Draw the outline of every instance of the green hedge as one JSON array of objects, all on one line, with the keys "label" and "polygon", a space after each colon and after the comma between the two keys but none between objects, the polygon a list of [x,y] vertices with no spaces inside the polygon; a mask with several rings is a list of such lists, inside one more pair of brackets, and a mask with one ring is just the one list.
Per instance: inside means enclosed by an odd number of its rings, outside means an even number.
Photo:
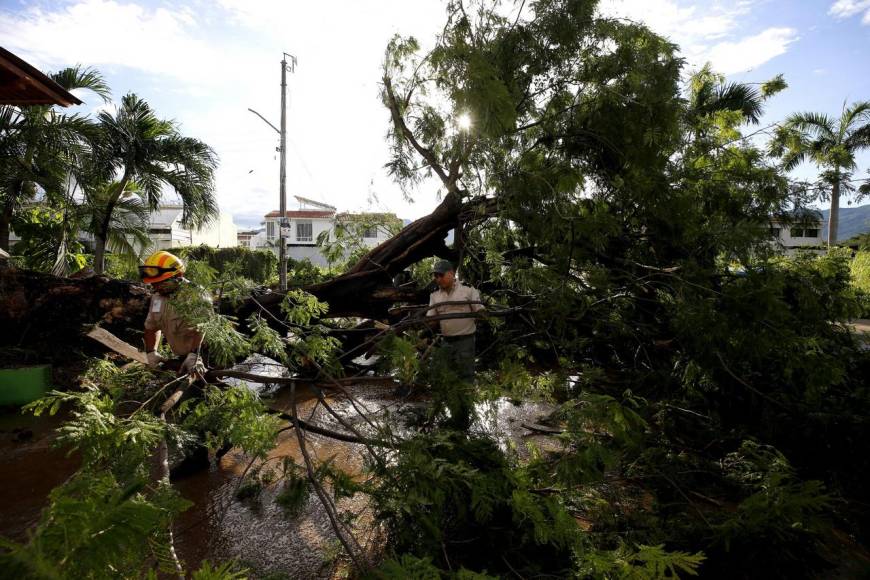
[{"label": "green hedge", "polygon": [[171,249],[170,251],[177,254],[184,259],[202,261],[218,271],[223,272],[230,268],[235,267],[239,275],[250,279],[259,284],[265,284],[277,274],[277,257],[269,250],[252,250],[244,247],[216,248],[203,245],[197,247],[188,247]]}]

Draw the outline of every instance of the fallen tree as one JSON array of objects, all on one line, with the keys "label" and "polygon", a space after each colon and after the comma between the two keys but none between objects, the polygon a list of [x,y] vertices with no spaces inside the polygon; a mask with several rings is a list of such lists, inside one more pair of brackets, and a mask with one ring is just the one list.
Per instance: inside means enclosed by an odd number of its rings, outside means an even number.
[{"label": "fallen tree", "polygon": [[[0,269],[0,325],[13,330],[0,336],[0,346],[30,348],[50,345],[77,345],[85,325],[100,323],[115,334],[128,335],[127,329],[142,329],[150,291],[145,285],[98,276],[78,278],[63,278],[44,273],[13,268]],[[347,272],[326,282],[302,288],[329,305],[328,317],[353,317],[386,319],[390,308],[397,302],[426,303],[428,295],[420,289],[394,286],[391,279],[394,275],[422,259],[431,256],[454,257],[455,251],[445,245],[444,240],[449,230],[490,215],[496,210],[494,201],[486,198],[460,204],[456,195],[448,195],[432,213],[409,224],[395,236],[373,249]],[[219,306],[222,313],[244,320],[252,313],[264,310],[282,318],[280,308],[284,294],[269,290],[252,296],[240,304],[225,303]]]}]

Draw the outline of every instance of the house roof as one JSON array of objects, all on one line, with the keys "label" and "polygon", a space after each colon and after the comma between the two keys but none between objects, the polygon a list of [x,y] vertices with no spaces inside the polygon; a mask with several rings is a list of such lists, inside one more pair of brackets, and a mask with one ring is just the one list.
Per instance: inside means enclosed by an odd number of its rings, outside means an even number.
[{"label": "house roof", "polygon": [[323,209],[327,209],[336,210],[336,207],[328,204],[311,199],[300,196],[293,196],[301,205],[311,205]]},{"label": "house roof", "polygon": [[171,227],[176,221],[181,219],[183,210],[181,206],[164,206],[150,213],[149,222],[149,227],[155,229],[165,229]]},{"label": "house roof", "polygon": [[7,50],[0,46],[0,104],[21,106],[34,105],[60,105],[65,107],[82,104],[82,101],[66,90],[49,77],[31,65]]},{"label": "house roof", "polygon": [[[334,216],[335,212],[331,210],[289,210],[285,212],[285,218],[330,218]],[[268,213],[263,217],[270,218],[280,217],[280,211],[275,210]]]}]

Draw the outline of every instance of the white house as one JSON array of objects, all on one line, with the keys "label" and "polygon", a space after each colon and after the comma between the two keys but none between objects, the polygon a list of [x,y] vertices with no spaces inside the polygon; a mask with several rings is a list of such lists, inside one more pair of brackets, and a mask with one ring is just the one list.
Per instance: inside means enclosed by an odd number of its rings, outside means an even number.
[{"label": "white house", "polygon": [[787,223],[777,218],[771,218],[771,232],[775,238],[775,243],[783,250],[786,255],[792,255],[799,251],[816,251],[820,253],[824,252],[824,246],[823,229],[824,223],[821,215],[816,212],[808,212],[797,218],[791,218]]},{"label": "white house", "polygon": [[148,233],[154,251],[187,246],[205,245],[218,248],[238,246],[238,235],[237,226],[233,223],[231,215],[222,213],[210,223],[199,229],[193,229],[183,225],[182,220],[183,209],[181,205],[168,205],[151,212],[149,219]]},{"label": "white house", "polygon": [[[335,207],[303,197],[295,196],[298,205],[295,209],[287,210],[284,215],[287,231],[285,236],[287,256],[296,260],[309,259],[314,265],[327,266],[327,261],[317,243],[321,234],[328,234],[333,240],[337,228],[348,228],[353,224],[362,224],[371,223],[373,227],[362,227],[360,233],[361,237],[360,242],[366,246],[374,247],[393,235],[382,224],[392,221],[402,224],[394,214],[354,213],[336,213]],[[279,211],[272,211],[264,216],[265,236],[265,245],[277,253],[281,215]]]},{"label": "white house", "polygon": [[237,235],[239,247],[254,249],[266,246],[266,233],[265,228],[256,228],[258,229],[246,230],[240,230]]}]

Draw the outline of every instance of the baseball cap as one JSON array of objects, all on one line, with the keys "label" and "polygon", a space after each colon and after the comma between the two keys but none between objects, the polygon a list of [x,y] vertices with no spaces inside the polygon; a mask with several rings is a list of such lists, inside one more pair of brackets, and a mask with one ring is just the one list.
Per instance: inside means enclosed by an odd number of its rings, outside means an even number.
[{"label": "baseball cap", "polygon": [[443,274],[449,271],[455,271],[453,264],[448,260],[443,259],[435,262],[432,268],[432,272],[435,273]]}]

